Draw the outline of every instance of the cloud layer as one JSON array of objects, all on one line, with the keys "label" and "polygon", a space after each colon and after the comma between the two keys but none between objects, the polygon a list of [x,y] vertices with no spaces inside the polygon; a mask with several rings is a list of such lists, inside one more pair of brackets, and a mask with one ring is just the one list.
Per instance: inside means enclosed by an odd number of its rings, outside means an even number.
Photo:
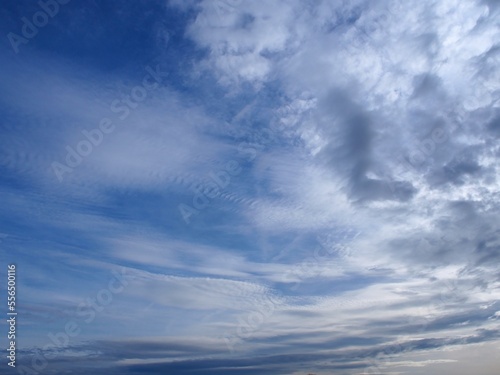
[{"label": "cloud layer", "polygon": [[[314,1],[278,1],[266,3],[237,0],[199,1],[139,4],[68,4],[38,35],[15,54],[4,40],[2,70],[0,162],[2,205],[2,262],[17,264],[21,275],[19,363],[40,373],[153,374],[307,374],[418,374],[443,372],[497,374],[500,365],[493,355],[498,349],[500,231],[498,227],[500,104],[499,6],[493,1]],[[85,153],[77,146],[108,119],[115,127],[60,178],[54,170],[54,161],[67,166],[72,152]],[[33,10],[28,3],[4,8],[0,17],[19,20]],[[85,21],[93,20],[100,39],[90,36]],[[116,274],[123,274],[123,289],[114,289]],[[71,337],[66,328],[71,321],[80,331]],[[108,26],[103,20],[113,16],[118,24]],[[10,21],[1,28],[7,34],[14,26]]]}]

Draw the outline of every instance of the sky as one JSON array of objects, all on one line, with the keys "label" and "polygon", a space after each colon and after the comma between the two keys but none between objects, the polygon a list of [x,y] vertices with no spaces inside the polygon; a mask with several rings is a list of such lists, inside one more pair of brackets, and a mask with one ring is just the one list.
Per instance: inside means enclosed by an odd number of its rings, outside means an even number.
[{"label": "sky", "polygon": [[[202,0],[134,1],[25,0],[0,2],[0,245],[2,374],[218,374],[415,375],[439,373],[497,375],[500,369],[500,269],[500,165],[500,3],[494,0],[313,0]],[[7,265],[16,266],[16,367],[8,365]]]}]

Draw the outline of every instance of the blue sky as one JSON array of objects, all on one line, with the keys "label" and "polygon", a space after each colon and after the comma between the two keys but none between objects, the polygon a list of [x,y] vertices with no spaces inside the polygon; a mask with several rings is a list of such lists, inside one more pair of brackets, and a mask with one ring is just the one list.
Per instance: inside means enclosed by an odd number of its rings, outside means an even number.
[{"label": "blue sky", "polygon": [[[278,1],[210,0],[134,1],[4,1],[0,7],[1,48],[0,113],[0,274],[7,279],[7,264],[17,264],[18,306],[17,369],[2,364],[4,374],[329,374],[352,375],[444,373],[494,375],[499,371],[500,261],[499,197],[500,75],[500,7],[496,1]],[[2,346],[8,348],[6,334],[1,335]],[[6,288],[2,280],[2,298],[7,299]]]}]

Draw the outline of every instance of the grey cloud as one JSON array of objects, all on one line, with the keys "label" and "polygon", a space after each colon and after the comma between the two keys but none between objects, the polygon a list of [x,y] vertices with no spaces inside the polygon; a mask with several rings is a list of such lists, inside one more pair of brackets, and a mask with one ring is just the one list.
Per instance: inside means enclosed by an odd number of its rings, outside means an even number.
[{"label": "grey cloud", "polygon": [[476,249],[476,254],[479,256],[475,264],[477,266],[488,264],[493,265],[497,264],[500,260],[500,229],[489,236],[482,239],[478,242]]},{"label": "grey cloud", "polygon": [[500,10],[500,3],[496,0],[481,0],[482,3],[488,6],[489,10],[493,13],[499,10]]},{"label": "grey cloud", "polygon": [[411,199],[417,190],[410,182],[397,180],[389,181],[380,180],[367,178],[363,178],[357,183],[353,189],[353,191],[360,201],[383,200],[388,200],[407,201]]},{"label": "grey cloud", "polygon": [[488,130],[492,133],[497,137],[500,137],[500,113],[499,113],[488,123],[487,127],[487,131]]},{"label": "grey cloud", "polygon": [[492,46],[489,50],[478,57],[474,60],[477,70],[477,76],[481,78],[491,79],[495,79],[495,75],[498,70],[498,65],[500,58],[500,44],[495,44],[497,45]]},{"label": "grey cloud", "polygon": [[376,162],[374,158],[373,149],[376,137],[374,117],[351,99],[351,93],[347,90],[338,90],[332,90],[322,105],[330,124],[323,124],[323,130],[329,138],[329,143],[322,152],[322,156],[330,168],[346,177],[348,181],[349,196],[357,202],[385,200],[409,201],[417,191],[410,182],[386,178],[385,180],[368,177],[367,173],[375,170],[374,166]]},{"label": "grey cloud", "polygon": [[[68,348],[70,352],[79,351],[86,347],[92,350],[91,354],[76,356],[68,356],[51,360],[50,370],[62,373],[70,367],[74,375],[93,373],[97,375],[104,374],[163,374],[167,373],[186,374],[255,374],[256,372],[266,374],[287,373],[301,369],[305,371],[320,367],[329,370],[356,369],[368,366],[381,355],[397,355],[408,352],[435,349],[451,346],[478,343],[500,339],[500,330],[479,329],[465,337],[438,337],[404,341],[396,344],[387,343],[394,339],[389,336],[385,337],[386,344],[377,344],[385,339],[380,338],[358,338],[354,340],[348,337],[332,340],[329,345],[341,351],[328,350],[328,344],[325,351],[319,352],[313,347],[305,350],[303,345],[299,345],[288,354],[274,354],[269,351],[264,355],[253,354],[228,358],[209,354],[211,350],[206,347],[204,355],[197,344],[193,346],[195,356],[190,359],[179,359],[164,363],[156,354],[163,350],[185,350],[189,348],[168,343],[164,344],[149,343],[145,340],[141,343],[127,341],[120,343],[113,341],[94,342],[76,347]],[[157,363],[141,364],[121,364],[111,361],[119,358],[150,359],[158,359]],[[358,348],[341,349],[346,345],[362,346]],[[362,347],[363,343],[370,346]]]},{"label": "grey cloud", "polygon": [[[383,239],[379,245],[395,259],[405,264],[409,271],[420,276],[431,273],[438,268],[453,265],[461,265],[468,273],[473,271],[478,264],[494,267],[494,260],[498,258],[498,242],[499,234],[496,225],[495,215],[498,205],[494,200],[486,201],[451,200],[438,203],[440,207],[430,211],[434,214],[427,219],[432,227],[425,229],[409,229],[405,232],[396,234],[393,238]],[[491,270],[487,270],[487,274],[480,275],[486,278],[486,282],[490,282]],[[401,218],[406,217],[401,213]]]},{"label": "grey cloud", "polygon": [[444,166],[436,170],[432,173],[428,175],[428,180],[430,184],[434,186],[443,184],[447,183],[451,183],[455,185],[463,185],[465,182],[463,177],[470,176],[476,176],[481,170],[481,166],[474,160],[466,160],[454,159],[449,162]]},{"label": "grey cloud", "polygon": [[[434,95],[439,93],[439,91],[442,91],[442,80],[437,76],[433,74],[428,73],[424,73],[414,77],[413,82],[414,90],[413,94],[413,98],[426,97]],[[424,38],[432,40],[431,36]]]}]

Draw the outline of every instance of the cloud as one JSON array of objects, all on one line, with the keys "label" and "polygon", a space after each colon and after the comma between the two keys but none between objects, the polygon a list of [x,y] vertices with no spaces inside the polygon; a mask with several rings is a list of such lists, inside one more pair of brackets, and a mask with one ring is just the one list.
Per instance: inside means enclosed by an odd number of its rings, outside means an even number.
[{"label": "cloud", "polygon": [[[60,332],[68,320],[75,319],[86,329],[67,346],[50,349],[49,371],[83,373],[303,373],[441,373],[453,368],[460,374],[460,355],[475,347],[478,355],[469,364],[498,347],[498,201],[499,112],[498,107],[498,7],[493,1],[394,1],[389,3],[325,1],[250,2],[218,1],[171,1],[146,33],[148,55],[133,48],[119,52],[132,62],[118,67],[97,53],[90,60],[101,63],[81,65],[56,48],[37,49],[33,40],[27,60],[5,59],[0,104],[3,115],[0,162],[5,233],[3,261],[17,260],[26,275],[19,282],[29,303],[25,304],[26,325],[33,328],[19,352],[28,359],[46,344],[48,332]],[[105,117],[117,127],[59,182],[50,165],[67,158],[68,147],[77,148],[87,131],[97,128]],[[130,276],[127,287],[87,325],[78,315],[78,306],[106,288],[115,269],[124,269]],[[187,223],[179,212],[180,203],[192,205],[214,173],[222,173],[230,162],[238,162],[239,171]],[[166,69],[161,82],[142,99],[124,106],[144,84],[148,68]],[[493,374],[494,360],[477,366],[475,372]],[[85,30],[82,41],[95,45],[96,39]],[[97,35],[107,34],[103,24]],[[125,18],[134,18],[129,8]]]}]

